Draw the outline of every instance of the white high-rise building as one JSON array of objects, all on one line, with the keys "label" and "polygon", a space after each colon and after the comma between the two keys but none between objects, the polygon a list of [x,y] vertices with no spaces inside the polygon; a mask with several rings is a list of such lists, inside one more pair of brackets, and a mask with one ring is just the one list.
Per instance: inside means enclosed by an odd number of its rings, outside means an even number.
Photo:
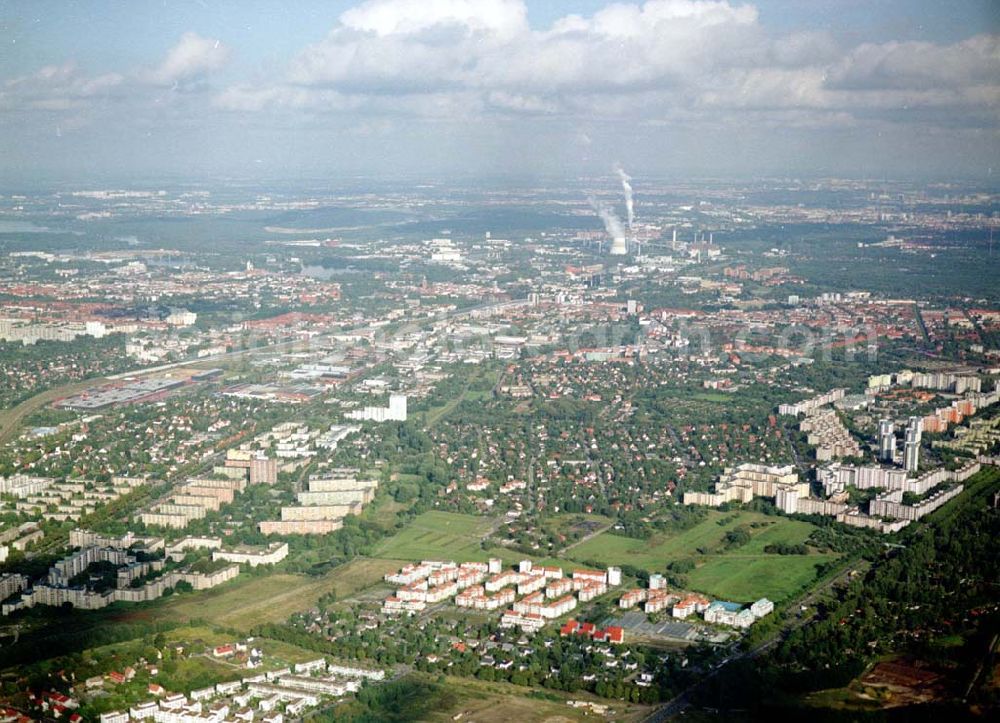
[{"label": "white high-rise building", "polygon": [[106,326],[103,322],[97,321],[87,321],[85,324],[85,334],[98,338],[102,338],[107,335],[108,331]]},{"label": "white high-rise building", "polygon": [[775,495],[775,503],[778,508],[787,514],[794,514],[797,510],[797,505],[799,497],[797,490],[790,488],[777,488]]},{"label": "white high-rise building", "polygon": [[882,419],[879,423],[879,459],[883,461],[890,462],[894,461],[896,448],[895,433],[895,425],[891,419]]},{"label": "white high-rise building", "polygon": [[914,473],[918,471],[919,467],[919,461],[920,447],[922,436],[922,418],[915,416],[911,416],[908,421],[906,432],[904,451],[904,467],[907,472]]},{"label": "white high-rise building", "polygon": [[616,567],[608,567],[606,574],[607,584],[610,586],[617,586],[621,584],[622,572],[620,568]]},{"label": "white high-rise building", "polygon": [[402,394],[390,394],[389,407],[364,407],[363,409],[350,411],[345,416],[350,419],[365,420],[380,422],[393,421],[407,421],[407,396]]},{"label": "white high-rise building", "polygon": [[407,417],[407,399],[406,395],[400,394],[391,394],[389,401],[389,410],[388,419],[396,421],[406,421]]},{"label": "white high-rise building", "polygon": [[916,429],[909,427],[906,432],[906,436],[904,450],[904,466],[907,472],[912,473],[916,473],[919,469],[920,434]]}]

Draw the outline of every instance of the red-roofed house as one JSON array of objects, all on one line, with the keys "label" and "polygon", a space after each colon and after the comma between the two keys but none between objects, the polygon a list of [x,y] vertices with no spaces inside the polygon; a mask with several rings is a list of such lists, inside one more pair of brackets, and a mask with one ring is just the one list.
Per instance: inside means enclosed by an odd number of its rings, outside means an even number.
[{"label": "red-roofed house", "polygon": [[613,643],[614,644],[620,644],[624,642],[624,629],[619,626],[609,626],[608,628],[595,631],[593,638],[596,641]]},{"label": "red-roofed house", "polygon": [[578,620],[570,619],[560,628],[560,635],[565,637],[570,635],[576,632],[579,626]]}]

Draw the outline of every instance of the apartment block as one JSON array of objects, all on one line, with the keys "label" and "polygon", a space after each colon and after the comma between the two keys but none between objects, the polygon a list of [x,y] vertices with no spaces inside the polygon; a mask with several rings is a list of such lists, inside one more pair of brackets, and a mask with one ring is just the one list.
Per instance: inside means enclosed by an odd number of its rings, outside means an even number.
[{"label": "apartment block", "polygon": [[342,520],[324,520],[298,520],[262,521],[258,524],[258,528],[261,533],[267,535],[292,535],[315,534],[327,534],[340,529],[343,525]]},{"label": "apartment block", "polygon": [[271,565],[276,564],[287,557],[289,551],[288,544],[283,542],[274,542],[262,548],[246,546],[231,550],[215,549],[212,554],[212,560],[223,560],[240,564],[246,564],[252,567],[256,567],[260,565]]}]

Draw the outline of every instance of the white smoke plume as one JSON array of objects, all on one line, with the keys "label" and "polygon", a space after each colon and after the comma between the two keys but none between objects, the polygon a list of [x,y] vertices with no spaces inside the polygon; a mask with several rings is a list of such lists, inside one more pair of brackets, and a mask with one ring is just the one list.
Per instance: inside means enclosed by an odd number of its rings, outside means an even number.
[{"label": "white smoke plume", "polygon": [[604,224],[606,230],[612,239],[623,238],[626,236],[624,229],[621,222],[610,207],[593,198],[589,198],[588,201]]},{"label": "white smoke plume", "polygon": [[615,170],[621,180],[622,187],[624,192],[627,214],[627,222],[629,231],[632,231],[634,226],[634,209],[633,190],[630,182],[631,178],[620,165],[616,165]]}]

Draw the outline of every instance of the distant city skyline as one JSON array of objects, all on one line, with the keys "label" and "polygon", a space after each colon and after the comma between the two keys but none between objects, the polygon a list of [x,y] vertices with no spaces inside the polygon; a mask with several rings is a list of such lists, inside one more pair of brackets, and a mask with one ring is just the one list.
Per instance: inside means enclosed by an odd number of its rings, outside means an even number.
[{"label": "distant city skyline", "polygon": [[755,3],[691,0],[541,2],[537,0],[404,0],[183,3],[9,2],[0,7],[0,168],[6,184],[38,179],[73,180],[167,175],[190,179],[234,175],[242,177],[457,175],[573,176],[606,173],[619,162],[631,173],[670,177],[789,175],[912,178],[966,177],[992,181],[1000,162],[1000,6],[988,0],[942,3],[929,0],[761,0]]}]

